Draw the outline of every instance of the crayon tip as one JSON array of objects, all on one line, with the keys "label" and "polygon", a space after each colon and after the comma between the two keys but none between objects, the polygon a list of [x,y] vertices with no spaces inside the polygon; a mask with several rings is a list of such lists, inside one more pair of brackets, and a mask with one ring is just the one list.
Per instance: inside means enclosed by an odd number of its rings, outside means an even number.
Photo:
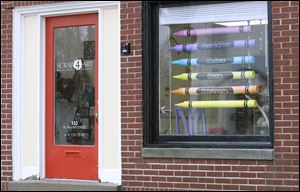
[{"label": "crayon tip", "polygon": [[176,90],[171,91],[171,93],[176,94],[178,94],[180,91],[180,89],[174,89]]},{"label": "crayon tip", "polygon": [[173,33],[173,36],[186,36],[186,30],[183,30]]},{"label": "crayon tip", "polygon": [[182,50],[182,45],[178,44],[180,45],[175,45],[175,46],[170,48],[171,51],[181,52]]},{"label": "crayon tip", "polygon": [[185,101],[185,102],[175,104],[175,106],[180,107],[187,108],[188,106],[188,102]]},{"label": "crayon tip", "polygon": [[176,60],[171,62],[172,64],[181,65],[185,65],[188,63],[184,60],[186,59],[179,59],[181,60]]},{"label": "crayon tip", "polygon": [[180,95],[184,95],[184,91],[182,91],[182,88],[181,88],[171,91],[171,93]]},{"label": "crayon tip", "polygon": [[177,50],[176,46],[169,48],[171,51],[176,51]]},{"label": "crayon tip", "polygon": [[197,60],[199,59],[195,58],[190,58],[192,59],[183,59],[177,60],[170,62],[173,64],[185,66],[190,65],[197,65]]},{"label": "crayon tip", "polygon": [[181,74],[179,75],[173,76],[174,79],[182,80],[186,80],[187,78],[187,74]]}]

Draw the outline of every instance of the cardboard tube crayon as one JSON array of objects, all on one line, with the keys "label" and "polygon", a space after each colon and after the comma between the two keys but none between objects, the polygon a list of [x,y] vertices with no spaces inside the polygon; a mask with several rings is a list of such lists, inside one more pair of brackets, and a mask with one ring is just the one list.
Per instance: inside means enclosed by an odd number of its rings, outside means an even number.
[{"label": "cardboard tube crayon", "polygon": [[202,95],[221,94],[257,94],[259,91],[259,87],[256,85],[252,85],[254,86],[237,86],[219,87],[198,87],[180,88],[172,91],[173,94],[184,95],[192,95],[190,96],[198,95]]},{"label": "cardboard tube crayon", "polygon": [[224,34],[243,33],[247,33],[251,32],[251,26],[249,25],[245,25],[247,26],[234,26],[226,27],[212,28],[194,29],[187,29],[183,30],[173,33],[174,36],[192,36],[209,35]]},{"label": "cardboard tube crayon", "polygon": [[193,66],[201,64],[251,64],[255,63],[255,57],[253,56],[235,56],[237,57],[223,58],[193,58],[176,60],[171,62],[173,64],[184,66]]},{"label": "cardboard tube crayon", "polygon": [[254,79],[255,77],[255,72],[253,71],[236,71],[232,72],[209,72],[191,73],[183,73],[179,75],[173,76],[173,78],[180,80],[213,80],[232,79]]},{"label": "cardboard tube crayon", "polygon": [[258,105],[257,104],[256,100],[211,100],[209,101],[185,101],[181,103],[175,104],[175,106],[177,106],[185,108],[254,108]]},{"label": "cardboard tube crayon", "polygon": [[251,39],[247,40],[243,40],[225,41],[221,41],[206,43],[185,44],[178,44],[173,47],[169,48],[173,51],[180,52],[193,52],[199,50],[217,49],[228,48],[237,48],[252,47],[256,46],[256,40],[254,39]]}]

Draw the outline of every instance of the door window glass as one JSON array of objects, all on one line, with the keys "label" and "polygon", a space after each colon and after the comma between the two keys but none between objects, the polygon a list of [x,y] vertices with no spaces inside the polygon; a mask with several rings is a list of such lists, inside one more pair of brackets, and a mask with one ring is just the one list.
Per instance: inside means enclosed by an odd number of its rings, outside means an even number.
[{"label": "door window glass", "polygon": [[54,29],[54,50],[55,56],[54,60],[55,64],[55,126],[55,145],[94,145],[94,126],[95,90],[95,77],[94,73],[95,65],[95,26],[80,26],[78,27],[66,27]]}]

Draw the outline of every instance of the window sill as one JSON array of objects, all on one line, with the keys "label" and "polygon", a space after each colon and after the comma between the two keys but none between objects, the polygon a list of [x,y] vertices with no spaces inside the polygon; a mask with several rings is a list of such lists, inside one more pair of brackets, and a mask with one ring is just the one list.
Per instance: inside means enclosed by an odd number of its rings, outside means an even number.
[{"label": "window sill", "polygon": [[238,149],[216,148],[207,148],[203,149],[197,148],[143,148],[142,151],[142,157],[149,158],[153,157],[160,158],[188,158],[211,159],[244,159],[265,160],[273,160],[274,158],[273,149]]}]

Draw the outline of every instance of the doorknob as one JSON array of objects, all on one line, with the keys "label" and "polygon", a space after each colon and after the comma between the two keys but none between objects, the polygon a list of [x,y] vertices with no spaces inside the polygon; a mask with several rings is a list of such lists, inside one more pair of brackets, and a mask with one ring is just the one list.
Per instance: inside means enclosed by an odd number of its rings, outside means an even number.
[{"label": "doorknob", "polygon": [[98,122],[98,112],[94,112],[96,113],[94,114],[97,122]]}]

